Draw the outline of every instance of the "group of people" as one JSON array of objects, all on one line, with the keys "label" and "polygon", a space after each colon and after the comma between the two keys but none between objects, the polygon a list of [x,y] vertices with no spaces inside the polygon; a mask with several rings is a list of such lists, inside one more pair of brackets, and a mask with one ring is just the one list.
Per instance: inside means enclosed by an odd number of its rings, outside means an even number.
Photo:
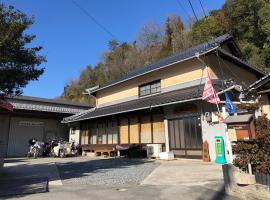
[{"label": "group of people", "polygon": [[33,138],[32,138],[28,141],[29,145],[29,151],[27,155],[28,157],[32,157],[36,158],[40,155],[42,155],[44,157],[64,157],[68,155],[77,156],[79,148],[79,145],[74,142],[75,141],[69,142],[67,142],[62,139],[59,140],[48,138],[48,140],[44,142],[39,142],[37,139]]}]

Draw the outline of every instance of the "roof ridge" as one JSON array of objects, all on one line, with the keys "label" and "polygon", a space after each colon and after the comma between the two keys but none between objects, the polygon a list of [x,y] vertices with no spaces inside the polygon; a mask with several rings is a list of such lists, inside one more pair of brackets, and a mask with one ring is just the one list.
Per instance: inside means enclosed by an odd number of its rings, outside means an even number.
[{"label": "roof ridge", "polygon": [[117,79],[95,88],[91,90],[90,91],[88,87],[88,93],[90,94],[100,90],[111,86],[128,80],[159,69],[163,66],[165,67],[174,63],[182,61],[188,58],[192,58],[197,53],[207,53],[210,49],[217,47],[222,43],[233,38],[230,34],[225,34],[220,36],[206,42],[193,46],[182,51],[174,54],[168,57],[163,58],[153,63],[139,67],[129,72],[121,77]]}]

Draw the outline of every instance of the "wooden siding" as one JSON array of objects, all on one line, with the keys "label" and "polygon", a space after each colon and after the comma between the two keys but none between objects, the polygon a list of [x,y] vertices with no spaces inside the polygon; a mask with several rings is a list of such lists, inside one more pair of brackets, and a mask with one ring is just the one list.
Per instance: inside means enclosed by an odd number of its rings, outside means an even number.
[{"label": "wooden siding", "polygon": [[153,114],[149,113],[145,113],[144,115],[137,114],[118,117],[113,120],[107,119],[99,119],[95,121],[86,121],[82,122],[81,137],[81,144],[84,145],[90,144],[93,145],[105,145],[122,144],[120,145],[139,144],[146,144],[151,143],[164,144],[165,142],[164,118],[163,114],[153,112]]},{"label": "wooden siding", "polygon": [[153,143],[165,143],[165,135],[164,133],[165,129],[164,124],[163,115],[153,115],[152,119],[153,121],[152,120],[153,128]]},{"label": "wooden siding", "polygon": [[129,142],[128,133],[129,135],[128,119],[121,119],[120,122],[119,132],[120,136],[120,143],[123,144],[128,144]]},{"label": "wooden siding", "polygon": [[151,134],[152,136],[151,123],[151,116],[143,116],[141,119],[141,143],[152,143],[152,139]]},{"label": "wooden siding", "polygon": [[135,144],[137,143],[138,145],[139,141],[139,124],[138,117],[133,117],[131,118],[130,119],[130,143],[133,144],[133,143]]}]

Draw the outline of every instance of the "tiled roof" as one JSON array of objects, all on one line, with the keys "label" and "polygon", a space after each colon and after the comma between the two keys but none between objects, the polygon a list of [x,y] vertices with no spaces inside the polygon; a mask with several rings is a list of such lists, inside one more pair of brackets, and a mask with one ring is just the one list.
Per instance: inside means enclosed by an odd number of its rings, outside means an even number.
[{"label": "tiled roof", "polygon": [[190,48],[166,58],[160,60],[152,64],[147,65],[142,67],[140,67],[128,73],[124,76],[120,78],[106,84],[99,87],[94,87],[93,89],[89,89],[88,92],[93,93],[100,90],[119,83],[136,77],[165,67],[174,63],[182,61],[189,58],[194,57],[197,53],[202,54],[204,54],[215,49],[225,42],[229,40],[232,40],[232,37],[228,34],[226,34],[221,36],[204,43],[201,44]]},{"label": "tiled roof", "polygon": [[163,93],[141,98],[134,100],[109,106],[103,107],[99,107],[91,109],[90,110],[83,113],[66,118],[63,121],[64,123],[89,119],[97,118],[99,117],[112,115],[122,113],[131,112],[137,110],[143,110],[170,104],[183,102],[186,101],[199,100],[201,97],[203,86],[201,85],[202,86],[198,86],[179,90]]},{"label": "tiled roof", "polygon": [[52,99],[36,97],[26,96],[16,96],[12,98],[8,98],[10,99],[14,99],[30,101],[37,102],[41,102],[57,104],[72,106],[71,105],[75,106],[84,107],[88,108],[92,106],[91,105],[84,103],[76,102],[60,99]]},{"label": "tiled roof", "polygon": [[13,105],[14,109],[19,110],[37,111],[46,112],[63,113],[70,114],[76,114],[89,109],[91,108],[91,106],[84,104],[60,100],[52,99],[38,98],[34,97],[18,96],[19,97],[7,98],[7,101],[11,103]]},{"label": "tiled roof", "polygon": [[232,123],[245,123],[250,122],[253,117],[253,115],[251,114],[243,114],[245,115],[230,116],[227,117],[224,122],[229,124]]}]

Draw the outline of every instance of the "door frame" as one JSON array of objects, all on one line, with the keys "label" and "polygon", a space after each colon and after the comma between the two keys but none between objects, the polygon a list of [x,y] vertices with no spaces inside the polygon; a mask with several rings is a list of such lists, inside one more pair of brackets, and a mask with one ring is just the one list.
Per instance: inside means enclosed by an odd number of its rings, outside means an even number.
[{"label": "door frame", "polygon": [[[177,155],[174,157],[187,158],[202,158],[202,155],[188,155],[187,151],[191,150],[198,151],[202,151],[203,149],[201,144],[201,148],[187,148],[186,145],[186,138],[185,136],[184,142],[185,148],[172,148],[171,145],[171,134],[169,125],[171,120],[179,120],[187,118],[196,117],[200,119],[200,120],[198,120],[200,123],[201,124],[201,115],[199,114],[189,114],[191,115],[186,115],[174,117],[167,118],[168,122],[168,137],[169,141],[168,142],[169,146],[169,150],[171,151],[176,150],[181,150],[185,151],[185,155]],[[201,137],[202,135],[202,127],[200,124],[200,126],[199,130],[201,131]],[[201,138],[202,143],[203,145],[203,138]]]}]

